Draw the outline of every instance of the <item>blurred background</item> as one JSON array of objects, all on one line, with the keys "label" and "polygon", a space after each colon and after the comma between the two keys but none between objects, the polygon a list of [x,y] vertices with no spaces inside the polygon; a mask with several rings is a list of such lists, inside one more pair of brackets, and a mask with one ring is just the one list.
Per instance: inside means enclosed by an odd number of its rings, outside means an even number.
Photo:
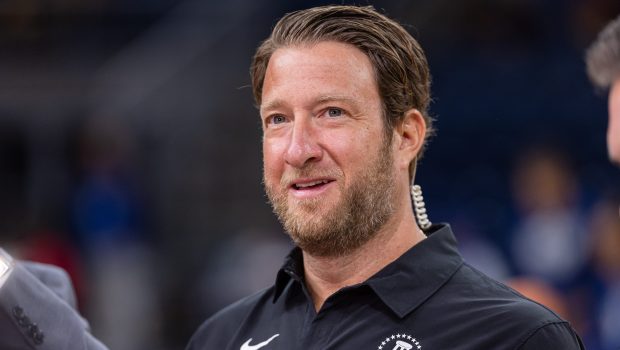
[{"label": "blurred background", "polygon": [[[81,310],[91,322],[93,332],[112,349],[182,349],[202,321],[228,303],[271,284],[290,244],[271,211],[261,186],[260,122],[253,103],[248,72],[252,54],[279,17],[292,10],[328,3],[323,1],[75,0],[1,0],[0,5],[0,244],[16,256],[58,265],[69,271],[78,292]],[[618,217],[620,172],[608,163],[605,146],[606,93],[593,91],[584,72],[584,51],[605,23],[620,13],[618,0],[420,0],[416,1],[362,1],[405,23],[426,50],[433,76],[433,112],[439,129],[418,169],[418,183],[422,185],[432,222],[451,222],[466,259],[475,266],[553,308],[573,323],[591,350],[620,348],[620,222]]]}]

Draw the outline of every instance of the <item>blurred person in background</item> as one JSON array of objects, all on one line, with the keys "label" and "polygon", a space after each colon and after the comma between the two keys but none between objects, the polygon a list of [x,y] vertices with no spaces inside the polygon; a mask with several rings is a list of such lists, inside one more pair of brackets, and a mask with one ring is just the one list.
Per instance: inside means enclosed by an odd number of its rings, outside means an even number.
[{"label": "blurred person in background", "polygon": [[74,282],[77,275],[72,248],[58,235],[52,233],[42,225],[34,230],[26,230],[28,218],[24,197],[28,160],[24,133],[19,124],[2,122],[0,126],[0,317],[0,349],[40,349],[45,350],[74,349],[77,343],[79,348],[103,349],[103,345],[89,334],[89,324],[76,312],[77,302],[69,275],[63,270],[57,267],[32,262],[16,261],[3,248],[20,258],[33,259],[61,266],[71,272]]},{"label": "blurred person in background", "polygon": [[[79,132],[78,163],[81,180],[76,190],[72,217],[87,260],[87,285],[97,292],[86,296],[86,310],[96,315],[92,320],[101,334],[102,340],[112,348],[122,350],[153,348],[159,343],[156,328],[160,316],[156,312],[156,290],[151,289],[154,263],[140,224],[138,202],[128,174],[129,152],[125,128],[110,118],[86,124]],[[77,312],[77,302],[70,278],[65,271],[54,266],[16,260],[0,248],[0,349],[107,349],[102,343],[91,335],[89,323]],[[33,232],[22,244],[23,248],[10,250],[17,256],[55,264],[71,269],[72,265],[64,262],[73,256],[58,240],[57,235]],[[12,174],[6,168],[2,174]],[[14,147],[1,147],[8,151]],[[20,207],[15,200],[14,207]]]},{"label": "blurred person in background", "polygon": [[[591,319],[593,332],[597,335],[593,338],[600,339],[600,348],[607,350],[620,348],[620,333],[617,328],[620,323],[620,220],[618,204],[618,200],[602,200],[594,209],[591,221],[590,234],[593,238],[591,258],[592,262],[591,266],[595,282],[590,298],[595,306]],[[608,90],[608,118],[607,143],[609,158],[615,165],[620,165],[620,15],[604,27],[596,39],[587,50],[586,55],[587,72],[592,83],[599,89],[603,91]]]},{"label": "blurred person in background", "polygon": [[544,280],[563,290],[568,290],[575,281],[586,261],[587,245],[587,237],[579,202],[579,181],[568,160],[561,152],[548,146],[534,147],[519,157],[515,167],[513,193],[520,216],[513,236],[512,253],[518,274]]},{"label": "blurred person in background", "polygon": [[143,224],[143,203],[134,172],[134,138],[129,128],[120,118],[108,117],[89,117],[77,130],[76,162],[78,183],[74,191],[71,209],[71,217],[77,239],[84,253],[90,294],[86,298],[85,309],[93,328],[97,330],[97,337],[112,349],[133,350],[153,348],[160,342],[157,330],[160,319],[158,312],[158,290],[154,288],[157,260],[153,258],[151,239]]}]

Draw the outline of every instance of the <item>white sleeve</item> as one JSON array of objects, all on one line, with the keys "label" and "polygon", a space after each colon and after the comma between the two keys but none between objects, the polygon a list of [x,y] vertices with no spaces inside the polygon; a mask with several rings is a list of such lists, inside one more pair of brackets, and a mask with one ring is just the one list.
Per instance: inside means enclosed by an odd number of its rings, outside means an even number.
[{"label": "white sleeve", "polygon": [[0,289],[1,289],[5,282],[7,280],[13,269],[13,260],[10,255],[8,255],[1,247],[0,249]]}]

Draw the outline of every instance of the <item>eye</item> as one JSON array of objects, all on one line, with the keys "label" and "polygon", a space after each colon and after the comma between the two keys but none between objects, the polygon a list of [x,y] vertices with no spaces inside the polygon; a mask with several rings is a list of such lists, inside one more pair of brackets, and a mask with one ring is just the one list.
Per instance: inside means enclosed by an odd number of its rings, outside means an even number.
[{"label": "eye", "polygon": [[327,111],[327,116],[332,117],[339,117],[343,115],[343,110],[339,108],[329,108]]},{"label": "eye", "polygon": [[286,122],[286,117],[282,115],[271,115],[273,116],[269,116],[266,121],[267,124],[275,124],[273,125],[281,124],[285,122]]}]

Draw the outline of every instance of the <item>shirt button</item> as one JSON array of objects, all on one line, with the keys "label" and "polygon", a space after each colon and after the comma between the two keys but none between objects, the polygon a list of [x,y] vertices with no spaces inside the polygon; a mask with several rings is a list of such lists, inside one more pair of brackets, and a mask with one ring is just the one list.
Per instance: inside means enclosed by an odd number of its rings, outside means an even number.
[{"label": "shirt button", "polygon": [[35,323],[31,323],[27,328],[30,335],[34,338],[35,335],[39,333],[39,329],[37,324]]},{"label": "shirt button", "polygon": [[23,315],[23,309],[21,307],[17,306],[14,306],[12,310],[13,316],[18,319],[22,317]]},{"label": "shirt button", "polygon": [[23,327],[26,327],[30,325],[31,323],[31,322],[28,316],[23,316],[20,318],[18,318],[18,324]]},{"label": "shirt button", "polygon": [[43,342],[44,336],[42,332],[39,329],[36,323],[32,323],[28,328],[29,335],[33,340],[35,344],[39,345]]},{"label": "shirt button", "polygon": [[33,335],[33,340],[36,345],[38,345],[42,344],[44,340],[44,336],[43,332],[37,332],[37,333]]}]

